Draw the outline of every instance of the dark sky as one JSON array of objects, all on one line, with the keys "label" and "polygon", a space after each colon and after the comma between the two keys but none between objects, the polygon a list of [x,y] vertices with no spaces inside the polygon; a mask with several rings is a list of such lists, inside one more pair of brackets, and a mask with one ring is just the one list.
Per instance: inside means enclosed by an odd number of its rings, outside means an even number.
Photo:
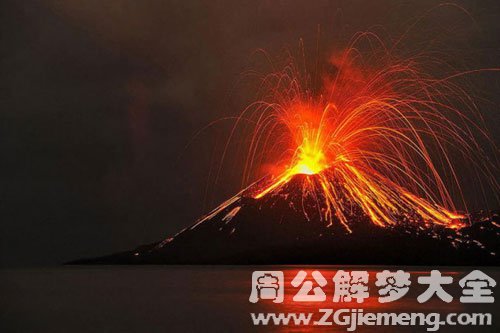
[{"label": "dark sky", "polygon": [[[304,41],[306,51],[313,49],[321,26],[321,44],[329,46],[330,40],[346,38],[357,31],[380,25],[397,36],[420,14],[440,3],[434,1],[158,1],[47,0],[43,1],[3,1],[0,10],[1,57],[0,64],[0,266],[16,266],[56,264],[81,257],[101,255],[156,241],[190,224],[201,214],[227,195],[238,189],[237,175],[229,175],[216,187],[207,187],[207,177],[214,158],[212,146],[226,135],[225,128],[215,129],[186,146],[195,133],[212,120],[236,114],[242,101],[251,97],[236,84],[244,70],[251,68],[254,60],[251,56],[256,49],[263,48],[273,55],[280,55],[285,47],[296,48],[301,37]],[[418,33],[453,38],[448,47],[463,51],[461,60],[473,67],[500,66],[500,7],[497,0],[457,2],[471,13],[475,24],[456,8],[442,9],[423,23]],[[481,106],[491,130],[496,131],[500,122],[498,113],[500,80],[493,75],[483,75],[471,82],[488,102]]]}]

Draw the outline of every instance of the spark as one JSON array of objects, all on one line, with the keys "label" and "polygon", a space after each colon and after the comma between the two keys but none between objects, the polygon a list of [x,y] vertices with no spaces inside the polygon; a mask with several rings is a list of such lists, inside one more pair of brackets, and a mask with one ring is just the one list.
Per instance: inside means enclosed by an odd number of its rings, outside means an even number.
[{"label": "spark", "polygon": [[[428,224],[438,224],[457,229],[463,226],[466,215],[458,211],[449,188],[453,187],[461,194],[461,185],[457,172],[455,155],[460,156],[461,162],[469,163],[497,189],[494,166],[488,165],[476,137],[477,133],[489,140],[486,132],[470,115],[477,111],[471,97],[452,79],[462,74],[453,73],[445,78],[434,77],[424,67],[430,56],[424,55],[408,58],[399,58],[388,52],[389,48],[375,34],[366,33],[356,35],[343,52],[329,59],[335,74],[323,76],[321,87],[316,92],[311,86],[311,80],[300,70],[292,57],[284,69],[264,76],[262,82],[263,98],[245,109],[238,120],[247,120],[255,125],[249,147],[244,177],[250,178],[252,168],[273,157],[274,176],[252,196],[258,200],[278,194],[285,184],[297,175],[306,175],[302,185],[302,196],[314,198],[322,219],[329,225],[339,221],[350,232],[350,213],[356,206],[377,226],[384,227],[396,224],[403,218]],[[379,47],[367,55],[361,53],[358,46],[364,39]],[[440,59],[431,59],[436,64]]]}]

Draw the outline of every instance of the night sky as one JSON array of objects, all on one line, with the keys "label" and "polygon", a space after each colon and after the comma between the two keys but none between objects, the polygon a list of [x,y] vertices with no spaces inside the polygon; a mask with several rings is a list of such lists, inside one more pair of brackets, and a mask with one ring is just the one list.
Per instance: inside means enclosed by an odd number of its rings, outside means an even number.
[{"label": "night sky", "polygon": [[[195,219],[241,187],[237,163],[231,164],[216,185],[210,183],[208,174],[217,157],[214,148],[227,136],[227,125],[214,128],[191,140],[200,129],[213,120],[237,114],[252,97],[251,85],[237,84],[243,72],[256,65],[253,52],[261,47],[277,57],[286,49],[296,49],[302,37],[306,51],[314,50],[318,37],[318,24],[321,31],[320,43],[326,49],[357,31],[380,26],[398,36],[419,15],[437,5],[435,1],[105,1],[48,0],[44,1],[3,1],[0,8],[0,104],[0,266],[51,265],[82,257],[102,255],[157,241],[193,223]],[[423,36],[440,36],[442,43],[461,56],[455,59],[471,68],[500,67],[500,5],[499,1],[471,1],[457,2],[471,14],[476,23],[455,7],[442,8],[425,20],[417,32]],[[480,98],[479,105],[495,141],[499,138],[500,74],[481,74],[468,79]],[[474,202],[474,194],[466,188],[470,200]],[[485,206],[494,206],[495,202],[485,202]]]}]

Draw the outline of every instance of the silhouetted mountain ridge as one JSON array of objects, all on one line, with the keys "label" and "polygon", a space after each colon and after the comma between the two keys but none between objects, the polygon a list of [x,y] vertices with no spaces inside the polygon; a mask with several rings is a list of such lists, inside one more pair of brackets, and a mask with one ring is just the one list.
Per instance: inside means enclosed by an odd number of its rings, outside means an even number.
[{"label": "silhouetted mountain ridge", "polygon": [[139,247],[135,250],[98,258],[80,259],[71,264],[332,264],[395,265],[499,265],[500,244],[499,239],[500,232],[498,212],[481,212],[471,215],[471,225],[457,231],[437,225],[427,226],[407,220],[402,215],[396,226],[382,228],[373,224],[360,208],[353,207],[348,217],[350,232],[337,220],[329,226],[321,217],[321,208],[316,204],[318,198],[303,196],[301,186],[311,176],[297,175],[276,191],[259,199],[254,199],[251,194],[255,189],[255,185],[231,198],[190,227],[160,242]]}]

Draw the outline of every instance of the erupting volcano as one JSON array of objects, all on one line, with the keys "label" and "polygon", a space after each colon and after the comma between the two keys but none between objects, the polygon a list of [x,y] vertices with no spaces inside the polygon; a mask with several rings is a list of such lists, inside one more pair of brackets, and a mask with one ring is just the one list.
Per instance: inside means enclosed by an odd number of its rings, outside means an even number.
[{"label": "erupting volcano", "polygon": [[[322,124],[326,114],[332,106],[328,104],[322,112],[322,118],[314,129],[310,129],[307,122],[301,125],[306,128],[298,128],[301,143],[297,148],[286,171],[256,194],[254,198],[259,199],[272,192],[276,192],[294,176],[299,174],[312,175],[316,176],[305,178],[300,191],[305,196],[312,196],[317,199],[317,207],[322,213],[320,217],[330,226],[335,218],[350,232],[346,211],[352,211],[353,206],[359,206],[373,223],[381,227],[394,224],[398,221],[398,215],[414,215],[424,222],[432,222],[453,227],[460,227],[459,219],[464,219],[464,215],[453,213],[446,209],[416,196],[382,175],[364,161],[365,157],[374,152],[356,149],[348,150],[350,143],[336,138],[335,130],[344,126],[349,126],[349,122],[356,122],[356,114],[346,114],[354,119],[338,120],[343,116],[336,112],[333,119],[341,123],[334,125],[331,132],[327,132]],[[356,127],[351,130],[359,135],[367,135],[363,132],[377,131],[379,136],[382,132],[391,132],[392,143],[404,135],[402,130],[375,124],[364,127]],[[384,158],[391,163],[395,159],[378,152],[378,162],[385,163]],[[356,134],[348,132],[345,137]],[[363,139],[370,140],[370,134]],[[359,117],[367,117],[362,112]],[[375,112],[384,111],[376,108]]]},{"label": "erupting volcano", "polygon": [[398,56],[397,41],[388,45],[374,33],[358,33],[343,51],[332,55],[325,66],[317,66],[314,75],[309,75],[302,64],[290,56],[282,69],[261,76],[258,100],[247,107],[236,119],[222,156],[222,165],[237,136],[246,136],[243,182],[250,185],[190,227],[162,242],[91,262],[156,263],[256,263],[438,264],[498,264],[499,236],[498,216],[497,212],[468,213],[461,182],[465,169],[470,168],[469,176],[480,186],[491,188],[498,194],[497,167],[486,151],[490,148],[496,155],[497,149],[485,130],[473,99],[457,81],[461,77],[495,69],[457,71],[447,62],[423,52],[410,57]]},{"label": "erupting volcano", "polygon": [[[476,139],[478,126],[467,114],[474,114],[474,105],[466,102],[469,96],[450,79],[466,73],[455,74],[444,78],[434,78],[424,72],[418,58],[395,59],[384,44],[379,45],[383,52],[374,59],[366,59],[359,53],[357,44],[366,38],[374,44],[382,42],[371,34],[360,34],[340,56],[332,58],[330,64],[333,73],[323,76],[320,91],[315,93],[293,62],[282,71],[264,77],[263,84],[271,93],[242,113],[241,119],[254,124],[254,132],[249,149],[247,167],[251,168],[257,160],[281,153],[271,165],[285,165],[282,172],[253,196],[258,199],[277,191],[297,174],[314,175],[305,178],[301,188],[302,196],[314,198],[322,220],[329,225],[337,221],[350,231],[349,222],[345,214],[358,206],[371,222],[381,227],[398,223],[402,216],[410,217],[423,224],[433,223],[455,228],[463,226],[464,215],[457,212],[449,189],[454,187],[459,195],[461,190],[453,153],[472,163],[485,175],[491,186],[498,188],[491,169]],[[488,139],[484,130],[478,134]]]}]

